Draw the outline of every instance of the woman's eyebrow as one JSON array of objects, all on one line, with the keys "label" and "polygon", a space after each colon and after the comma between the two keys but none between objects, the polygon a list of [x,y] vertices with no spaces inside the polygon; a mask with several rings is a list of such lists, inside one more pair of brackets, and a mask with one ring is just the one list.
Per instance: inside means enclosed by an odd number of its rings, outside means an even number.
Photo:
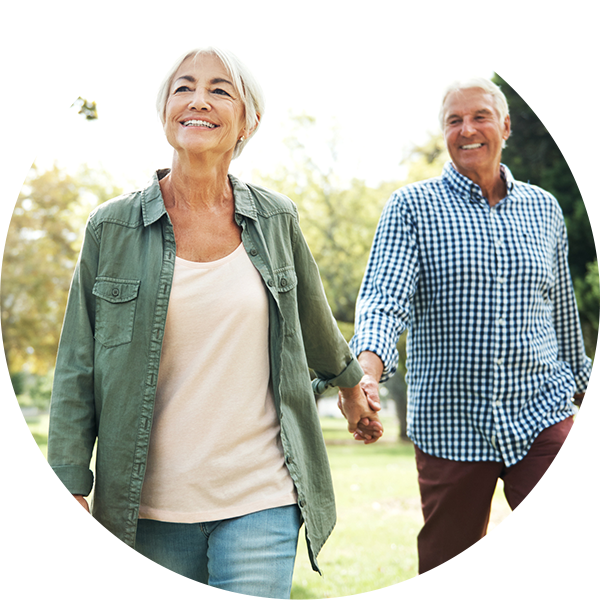
[{"label": "woman's eyebrow", "polygon": [[193,83],[197,81],[196,80],[193,76],[188,75],[184,75],[177,78],[174,83],[182,79]]}]

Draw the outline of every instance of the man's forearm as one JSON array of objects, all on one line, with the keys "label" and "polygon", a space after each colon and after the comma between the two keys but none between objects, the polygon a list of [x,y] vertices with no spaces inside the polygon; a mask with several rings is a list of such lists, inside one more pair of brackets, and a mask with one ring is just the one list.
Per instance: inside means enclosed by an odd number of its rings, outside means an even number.
[{"label": "man's forearm", "polygon": [[358,357],[358,361],[365,374],[374,378],[376,382],[380,381],[384,368],[384,364],[377,354],[370,351],[363,351]]}]

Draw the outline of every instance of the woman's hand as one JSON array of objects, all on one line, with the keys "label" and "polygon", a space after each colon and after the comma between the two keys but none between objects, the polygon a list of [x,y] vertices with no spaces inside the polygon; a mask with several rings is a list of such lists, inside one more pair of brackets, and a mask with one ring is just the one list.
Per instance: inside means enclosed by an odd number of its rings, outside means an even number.
[{"label": "woman's hand", "polygon": [[338,406],[348,422],[348,431],[353,434],[355,439],[362,441],[367,444],[376,442],[383,433],[383,427],[377,414],[380,407],[377,384],[373,385],[371,381],[363,382],[369,376],[364,376],[360,383],[351,388],[339,388]]},{"label": "woman's hand", "polygon": [[[88,567],[94,564],[92,549],[92,525],[88,504],[84,497],[71,494],[57,494],[54,498],[54,533],[52,540],[61,571],[72,580],[90,585],[94,583],[93,571]],[[80,563],[77,551],[77,540],[79,540],[79,545],[85,566]]]}]

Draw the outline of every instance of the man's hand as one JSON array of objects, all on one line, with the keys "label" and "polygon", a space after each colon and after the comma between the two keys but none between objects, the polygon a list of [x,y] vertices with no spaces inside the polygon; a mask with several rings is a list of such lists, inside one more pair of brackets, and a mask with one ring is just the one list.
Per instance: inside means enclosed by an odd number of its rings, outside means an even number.
[{"label": "man's hand", "polygon": [[373,395],[372,385],[370,389],[371,399],[368,399],[362,388],[362,379],[360,383],[352,388],[340,388],[339,393],[338,406],[348,422],[348,431],[354,434],[354,439],[363,441],[367,444],[376,442],[380,438],[383,433],[383,427],[376,412],[380,409],[378,394]]},{"label": "man's hand", "polygon": [[592,480],[600,471],[600,409],[597,402],[595,402],[579,408],[579,431],[580,437],[578,450],[579,452],[579,458],[584,458],[579,464],[578,476],[581,477],[589,473]]},{"label": "man's hand", "polygon": [[[60,569],[66,576],[75,581],[92,585],[94,581],[92,570],[87,567],[94,564],[92,549],[92,526],[88,504],[84,497],[70,494],[58,495],[54,496],[54,533],[52,540]],[[81,550],[81,555],[86,566],[82,565],[79,561],[79,555],[77,551],[77,539]]]}]

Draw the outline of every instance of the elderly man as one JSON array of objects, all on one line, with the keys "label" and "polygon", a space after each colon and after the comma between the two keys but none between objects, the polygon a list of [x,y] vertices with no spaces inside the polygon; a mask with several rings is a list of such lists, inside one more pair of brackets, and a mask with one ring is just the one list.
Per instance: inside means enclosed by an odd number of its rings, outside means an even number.
[{"label": "elderly man", "polygon": [[380,219],[357,305],[356,330],[351,345],[365,373],[363,388],[377,409],[377,383],[394,374],[398,359],[396,344],[400,333],[407,328],[408,435],[414,440],[424,522],[418,537],[420,574],[459,554],[486,534],[491,502],[498,478],[503,479],[505,497],[513,510],[538,482],[558,452],[573,423],[573,398],[580,401],[586,388],[592,361],[585,355],[577,309],[567,261],[567,238],[563,217],[556,199],[542,189],[514,180],[508,168],[501,164],[501,151],[510,133],[510,119],[504,94],[489,80],[479,78],[451,86],[443,98],[440,119],[451,160],[444,167],[442,176],[403,187],[392,195]]}]

